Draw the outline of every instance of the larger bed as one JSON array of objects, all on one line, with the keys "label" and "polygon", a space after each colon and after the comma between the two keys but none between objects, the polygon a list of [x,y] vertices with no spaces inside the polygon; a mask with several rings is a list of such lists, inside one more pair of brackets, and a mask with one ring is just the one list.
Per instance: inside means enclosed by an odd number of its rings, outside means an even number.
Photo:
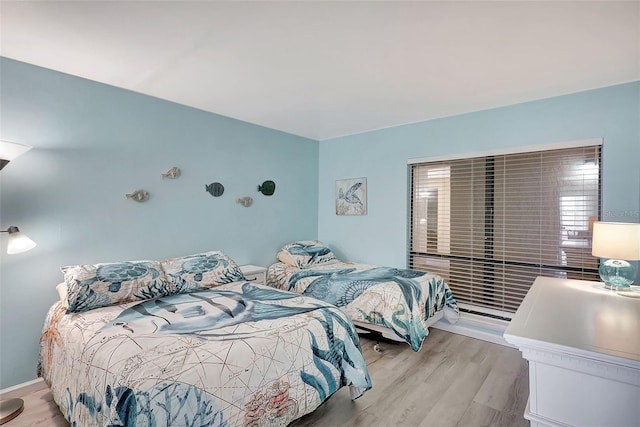
[{"label": "larger bed", "polygon": [[[55,401],[72,426],[285,426],[293,420],[313,411],[339,388],[350,384],[352,399],[360,396],[371,384],[353,323],[343,312],[325,302],[241,280],[218,285],[243,276],[236,265],[218,251],[171,260],[165,264],[145,261],[65,267],[66,298],[54,304],[47,314],[40,345],[40,373],[51,389]],[[201,289],[206,282],[216,287]]]},{"label": "larger bed", "polygon": [[417,352],[428,334],[428,328],[441,318],[453,323],[459,319],[459,310],[450,288],[440,276],[418,271],[339,261],[330,249],[318,241],[300,241],[285,245],[277,255],[279,261],[269,266],[267,274],[267,284],[273,287],[302,294],[323,300],[340,308],[348,314],[355,324],[363,329],[380,333],[388,338],[407,342]]}]

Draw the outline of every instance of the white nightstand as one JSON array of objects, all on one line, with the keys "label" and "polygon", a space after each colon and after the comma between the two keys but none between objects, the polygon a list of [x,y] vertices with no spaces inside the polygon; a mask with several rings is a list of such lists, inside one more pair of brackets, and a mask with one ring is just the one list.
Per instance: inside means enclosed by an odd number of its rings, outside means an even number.
[{"label": "white nightstand", "polygon": [[240,268],[245,277],[248,281],[263,285],[266,285],[266,278],[267,268],[259,266],[251,265],[241,265]]}]

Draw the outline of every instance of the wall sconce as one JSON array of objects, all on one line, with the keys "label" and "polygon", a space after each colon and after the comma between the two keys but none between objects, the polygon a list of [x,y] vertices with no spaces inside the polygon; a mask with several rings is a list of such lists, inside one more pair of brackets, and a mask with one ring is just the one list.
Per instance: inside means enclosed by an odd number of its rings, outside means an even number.
[{"label": "wall sconce", "polygon": [[[35,247],[36,243],[25,235],[20,232],[17,226],[11,226],[6,230],[0,230],[3,234],[5,232],[9,234],[7,249],[7,254],[15,254],[27,251]],[[26,145],[16,143],[8,141],[0,141],[0,170],[6,166],[11,161],[32,148]]]},{"label": "wall sconce", "polygon": [[627,260],[640,260],[640,224],[636,223],[602,222],[593,222],[592,256],[609,259],[602,260],[599,269],[599,274],[607,288],[618,290],[628,288],[634,281],[637,275],[634,268]]},{"label": "wall sconce", "polygon": [[16,158],[22,154],[30,150],[32,147],[25,145],[7,141],[0,141],[0,170],[2,170],[8,163]]},{"label": "wall sconce", "polygon": [[0,232],[9,234],[7,246],[7,254],[16,254],[28,251],[36,246],[36,243],[24,234],[20,232],[19,228],[15,226],[11,226],[6,230],[0,230]]}]

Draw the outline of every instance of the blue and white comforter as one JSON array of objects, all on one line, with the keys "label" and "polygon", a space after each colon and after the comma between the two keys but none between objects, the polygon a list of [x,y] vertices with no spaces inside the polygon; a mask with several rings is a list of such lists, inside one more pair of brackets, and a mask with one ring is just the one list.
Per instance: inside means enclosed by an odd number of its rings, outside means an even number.
[{"label": "blue and white comforter", "polygon": [[427,321],[439,311],[444,309],[444,316],[451,324],[458,320],[460,312],[448,284],[439,276],[419,271],[333,261],[302,269],[279,262],[272,265],[268,268],[267,285],[313,297],[335,305],[343,310],[355,321],[384,326],[390,329],[399,337],[408,343],[414,351],[418,351],[428,333]]},{"label": "blue and white comforter", "polygon": [[55,401],[72,426],[286,426],[289,422],[314,410],[341,386],[350,385],[353,399],[372,387],[353,323],[343,312],[321,301],[263,286],[237,282],[215,288],[68,314],[61,302],[54,304],[48,312],[40,344],[41,374],[51,389]]}]

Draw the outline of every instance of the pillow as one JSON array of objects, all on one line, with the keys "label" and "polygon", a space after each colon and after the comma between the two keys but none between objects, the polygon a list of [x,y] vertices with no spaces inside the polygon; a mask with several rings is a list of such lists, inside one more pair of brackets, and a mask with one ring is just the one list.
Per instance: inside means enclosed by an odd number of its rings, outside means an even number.
[{"label": "pillow", "polygon": [[61,268],[67,288],[68,313],[85,311],[96,308],[139,300],[144,300],[167,295],[172,293],[159,262],[145,260],[143,261],[134,261],[67,266]]},{"label": "pillow", "polygon": [[277,255],[278,260],[286,264],[303,269],[313,265],[325,263],[337,260],[332,251],[321,242],[317,240],[295,242],[285,245]]},{"label": "pillow", "polygon": [[181,293],[190,291],[199,288],[209,288],[232,282],[246,280],[238,265],[234,261],[221,251],[211,251],[209,252],[165,260],[160,263],[168,281],[171,285],[173,293]]},{"label": "pillow", "polygon": [[60,300],[64,308],[68,307],[67,294],[67,287],[65,282],[61,282],[56,286],[56,290],[59,296]]}]

